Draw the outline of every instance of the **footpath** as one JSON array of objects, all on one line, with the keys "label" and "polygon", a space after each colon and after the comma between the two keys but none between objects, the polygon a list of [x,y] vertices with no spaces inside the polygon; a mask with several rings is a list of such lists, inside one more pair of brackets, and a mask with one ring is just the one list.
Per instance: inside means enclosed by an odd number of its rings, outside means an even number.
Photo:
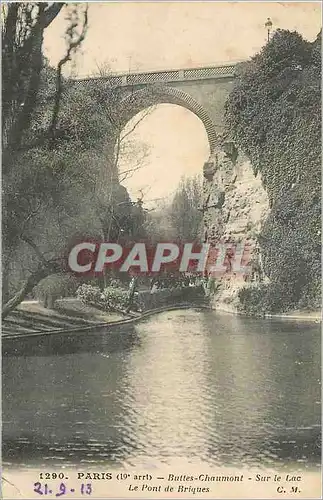
[{"label": "footpath", "polygon": [[182,301],[168,305],[154,308],[141,313],[136,313],[132,312],[128,314],[105,312],[90,306],[84,305],[79,299],[61,299],[56,302],[54,310],[44,308],[38,301],[25,301],[2,322],[2,339],[15,339],[66,333],[70,334],[101,330],[101,329],[110,330],[114,327],[118,327],[139,321],[157,313],[167,311],[178,309],[198,308],[211,309],[210,307],[201,301]]}]

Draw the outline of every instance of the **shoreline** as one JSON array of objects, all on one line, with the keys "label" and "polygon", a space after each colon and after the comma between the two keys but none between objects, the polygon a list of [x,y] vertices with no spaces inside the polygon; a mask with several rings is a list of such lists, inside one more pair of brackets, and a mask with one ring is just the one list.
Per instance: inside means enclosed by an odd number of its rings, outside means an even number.
[{"label": "shoreline", "polygon": [[212,310],[220,312],[226,314],[244,317],[256,319],[277,319],[293,321],[309,322],[317,324],[322,322],[322,311],[293,311],[286,313],[279,313],[273,314],[267,313],[261,316],[250,316],[244,313],[237,311],[237,309],[220,303],[219,306],[215,304],[212,308]]},{"label": "shoreline", "polygon": [[209,306],[197,303],[179,303],[145,311],[141,314],[113,321],[107,322],[95,323],[69,328],[61,328],[44,331],[36,330],[29,332],[23,332],[19,334],[8,334],[2,335],[2,341],[25,339],[27,338],[44,337],[52,335],[58,335],[79,334],[87,332],[91,333],[97,330],[111,330],[115,327],[117,328],[124,325],[136,323],[157,314],[174,310],[197,309],[203,309],[212,310],[211,306]]},{"label": "shoreline", "polygon": [[267,314],[263,316],[249,316],[240,312],[233,308],[221,304],[217,306],[189,303],[179,303],[171,305],[165,306],[149,310],[135,316],[125,317],[121,319],[114,320],[107,322],[90,322],[86,324],[73,327],[64,326],[60,328],[55,328],[48,330],[36,330],[14,334],[2,334],[3,341],[42,337],[46,337],[50,335],[58,335],[79,334],[87,332],[91,333],[100,330],[104,330],[108,331],[125,325],[137,323],[157,314],[169,311],[191,309],[203,309],[219,313],[243,317],[253,319],[266,319],[296,321],[318,324],[322,321],[320,311],[314,312],[296,312],[276,314]]}]

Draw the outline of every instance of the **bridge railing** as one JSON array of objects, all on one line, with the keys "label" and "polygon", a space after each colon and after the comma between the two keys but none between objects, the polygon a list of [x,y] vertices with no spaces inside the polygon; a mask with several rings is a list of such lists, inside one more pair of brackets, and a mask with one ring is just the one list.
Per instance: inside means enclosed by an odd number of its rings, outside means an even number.
[{"label": "bridge railing", "polygon": [[[233,78],[235,74],[236,63],[232,64],[228,64],[198,68],[190,68],[184,69],[152,71],[123,74],[113,74],[106,77],[98,77],[97,79],[109,81],[110,85],[118,87],[122,86],[145,85],[143,84],[161,83],[186,81],[225,78]],[[79,81],[91,80],[86,78],[77,80]],[[94,80],[97,78],[92,78],[90,79]]]}]

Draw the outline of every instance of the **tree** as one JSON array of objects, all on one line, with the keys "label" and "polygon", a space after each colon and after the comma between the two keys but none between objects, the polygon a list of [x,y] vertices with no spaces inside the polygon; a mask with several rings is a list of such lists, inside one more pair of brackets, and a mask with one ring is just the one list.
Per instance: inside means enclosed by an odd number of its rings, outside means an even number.
[{"label": "tree", "polygon": [[[95,220],[92,220],[93,236],[99,241],[116,241],[128,239],[142,238],[143,233],[143,221],[140,216],[141,212],[139,204],[131,201],[127,190],[121,183],[130,178],[135,172],[144,166],[149,153],[147,144],[138,142],[134,136],[134,132],[143,120],[153,111],[153,107],[148,107],[128,122],[128,111],[123,104],[124,95],[121,88],[115,85],[115,81],[107,65],[101,65],[93,76],[96,80],[93,87],[96,96],[92,96],[96,103],[98,113],[106,118],[105,127],[108,132],[105,136],[104,161],[102,175],[98,175],[97,165],[87,171],[87,176],[94,188],[91,192],[91,206]],[[107,268],[104,268],[104,284],[106,287],[108,281]],[[86,91],[86,81],[80,81],[82,92]]]},{"label": "tree", "polygon": [[144,228],[148,239],[152,245],[156,245],[158,242],[170,240],[174,238],[174,230],[171,224],[171,222],[168,216],[169,207],[170,205],[168,200],[162,199],[152,200],[157,202],[155,208],[148,211],[146,211],[146,215],[144,224]]},{"label": "tree", "polygon": [[241,148],[250,157],[255,173],[260,172],[270,200],[271,212],[263,227],[259,239],[266,274],[272,282],[267,289],[267,306],[276,310],[307,306],[320,303],[321,214],[321,63],[319,38],[312,44],[304,40],[299,33],[279,29],[262,51],[241,67],[239,79],[226,104],[226,119],[228,128]]},{"label": "tree", "polygon": [[188,178],[183,177],[180,182],[168,211],[168,214],[171,226],[176,237],[183,241],[192,241],[200,239],[202,220],[203,217],[200,209],[202,198],[202,184],[200,179],[197,175],[196,177]]},{"label": "tree", "polygon": [[[11,43],[16,56],[9,58],[10,45],[7,41],[3,47],[8,72],[15,72],[19,85],[16,93],[5,88],[4,166],[3,185],[4,189],[3,204],[4,267],[3,294],[4,303],[3,318],[19,304],[40,280],[53,273],[65,272],[66,252],[77,238],[116,239],[121,235],[132,235],[136,217],[127,190],[120,185],[119,159],[122,155],[131,153],[136,163],[132,163],[126,172],[121,172],[123,180],[134,171],[144,159],[146,152],[142,147],[139,155],[129,141],[131,129],[123,133],[124,125],[120,90],[105,80],[97,81],[95,86],[63,78],[61,69],[84,39],[88,22],[86,7],[64,6],[69,22],[66,34],[67,46],[65,55],[59,63],[57,69],[51,68],[42,54],[42,42],[37,44],[27,43],[37,25],[36,19],[46,12],[46,4],[28,4],[16,9],[15,26],[23,26],[26,34],[17,41],[9,33],[15,4],[10,4],[6,13],[3,37]],[[21,89],[33,89],[33,100],[29,106],[28,119],[20,116],[20,108],[24,109],[26,101]],[[34,71],[30,69],[30,54],[35,49],[40,61]],[[59,4],[55,10],[51,7],[50,12],[58,14],[64,4]],[[49,25],[48,17],[43,30]]]},{"label": "tree", "polygon": [[[98,72],[93,76],[103,83],[106,98],[101,112],[107,113],[110,121],[109,145],[108,166],[110,189],[104,192],[96,191],[96,202],[98,206],[98,215],[102,223],[102,236],[106,241],[110,239],[117,240],[121,233],[135,236],[134,220],[130,222],[133,214],[138,220],[138,204],[132,204],[126,190],[120,185],[137,171],[145,166],[149,153],[149,148],[147,144],[137,141],[134,134],[139,125],[153,112],[155,106],[150,106],[138,114],[128,122],[128,110],[124,109],[122,100],[123,96],[121,89],[115,86],[113,76],[107,64],[98,65]],[[129,91],[134,94],[134,88]],[[134,210],[129,209],[134,206]]]},{"label": "tree", "polygon": [[[55,271],[60,267],[56,259],[47,259],[28,233],[28,229],[35,223],[35,219],[50,203],[54,204],[58,197],[58,187],[62,187],[62,166],[60,145],[64,131],[57,128],[63,90],[62,83],[62,68],[83,41],[87,27],[87,7],[71,5],[66,7],[64,3],[8,3],[3,10],[2,41],[3,73],[3,85],[2,89],[3,109],[2,119],[3,127],[2,155],[3,175],[3,270],[3,300],[7,302],[9,289],[8,276],[11,261],[21,247],[26,245],[34,252],[36,263],[26,281],[10,300],[3,306],[3,317],[7,315],[24,297],[42,277]],[[67,46],[65,55],[59,63],[55,74],[47,67],[42,52],[44,32],[64,7],[67,11],[68,25],[66,33]],[[39,114],[42,110],[42,119],[39,124]]]}]

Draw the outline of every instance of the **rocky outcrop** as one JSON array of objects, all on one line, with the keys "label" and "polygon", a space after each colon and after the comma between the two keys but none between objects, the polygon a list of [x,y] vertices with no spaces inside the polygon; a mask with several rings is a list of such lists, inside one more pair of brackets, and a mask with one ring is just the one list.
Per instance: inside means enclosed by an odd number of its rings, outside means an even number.
[{"label": "rocky outcrop", "polygon": [[253,251],[250,257],[250,273],[247,275],[231,272],[229,267],[227,272],[218,278],[220,281],[214,305],[223,309],[235,309],[237,305],[237,294],[240,288],[255,279],[262,279],[261,257],[257,243],[257,237],[262,223],[268,215],[269,209],[268,197],[262,184],[261,175],[255,176],[249,160],[243,155],[238,152],[233,142],[222,142],[204,166],[203,201],[204,241],[215,247],[220,242],[237,244],[246,242]]}]

